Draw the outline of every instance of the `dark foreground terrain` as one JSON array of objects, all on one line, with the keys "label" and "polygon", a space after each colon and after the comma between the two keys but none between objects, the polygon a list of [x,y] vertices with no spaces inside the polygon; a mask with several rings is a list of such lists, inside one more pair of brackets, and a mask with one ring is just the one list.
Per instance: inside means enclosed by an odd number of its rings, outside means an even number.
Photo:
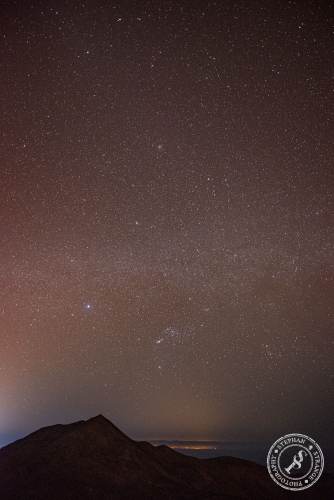
[{"label": "dark foreground terrain", "polygon": [[273,483],[264,467],[247,461],[233,458],[199,459],[182,455],[164,446],[155,447],[147,442],[134,442],[101,415],[88,420],[66,425],[57,425],[41,429],[18,441],[0,450],[0,500],[84,500],[88,499],[101,500],[167,500],[252,499],[257,500],[294,499],[332,500],[334,496],[333,478],[324,474],[316,485],[304,492],[288,492]]}]

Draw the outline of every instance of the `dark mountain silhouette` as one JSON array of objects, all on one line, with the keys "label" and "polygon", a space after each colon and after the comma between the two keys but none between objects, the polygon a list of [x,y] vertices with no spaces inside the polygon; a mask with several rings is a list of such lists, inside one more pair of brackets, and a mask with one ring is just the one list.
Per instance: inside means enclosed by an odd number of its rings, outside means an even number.
[{"label": "dark mountain silhouette", "polygon": [[324,474],[316,485],[304,492],[288,492],[273,483],[264,467],[245,460],[233,458],[199,459],[182,455],[163,445],[156,447],[146,442],[137,442],[130,439],[102,415],[86,421],[82,421],[67,425],[59,425],[43,428],[5,447],[0,450],[0,500],[180,500],[244,500],[249,499],[260,500],[301,499],[316,499],[327,500],[334,498],[333,478]]}]

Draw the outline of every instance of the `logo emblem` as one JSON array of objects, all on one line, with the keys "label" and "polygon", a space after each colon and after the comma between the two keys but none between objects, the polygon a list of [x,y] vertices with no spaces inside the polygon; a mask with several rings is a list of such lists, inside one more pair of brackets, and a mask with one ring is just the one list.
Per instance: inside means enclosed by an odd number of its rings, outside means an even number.
[{"label": "logo emblem", "polygon": [[303,490],[312,486],[319,478],[323,472],[324,464],[324,459],[322,451],[319,445],[311,438],[302,434],[293,433],[284,436],[278,439],[271,447],[267,456],[267,466],[269,474],[274,481],[283,488],[294,491]]}]

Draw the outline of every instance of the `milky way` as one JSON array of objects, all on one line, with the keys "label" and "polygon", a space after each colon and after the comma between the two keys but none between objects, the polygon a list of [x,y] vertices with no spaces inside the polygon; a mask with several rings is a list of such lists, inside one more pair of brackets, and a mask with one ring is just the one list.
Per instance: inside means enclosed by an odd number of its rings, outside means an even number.
[{"label": "milky way", "polygon": [[333,208],[333,110],[332,101],[333,11],[320,1],[194,2],[19,1],[1,2],[1,118],[0,217],[1,239],[0,366],[0,442],[50,423],[71,421],[102,413],[135,438],[252,439],[273,441],[283,433],[304,432],[323,443],[329,435],[333,389],[333,238],[331,213]]}]

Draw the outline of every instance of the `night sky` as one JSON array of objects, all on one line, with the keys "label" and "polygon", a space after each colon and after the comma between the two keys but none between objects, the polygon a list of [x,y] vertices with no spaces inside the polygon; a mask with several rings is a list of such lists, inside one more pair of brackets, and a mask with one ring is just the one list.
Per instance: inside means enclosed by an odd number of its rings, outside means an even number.
[{"label": "night sky", "polygon": [[325,444],[331,432],[334,379],[333,302],[333,88],[333,9],[322,1],[82,1],[12,1],[1,1],[0,60],[1,151],[0,180],[1,280],[0,307],[0,443],[44,425],[69,422],[102,413],[133,438],[267,440],[268,446],[283,433],[303,432]]}]

